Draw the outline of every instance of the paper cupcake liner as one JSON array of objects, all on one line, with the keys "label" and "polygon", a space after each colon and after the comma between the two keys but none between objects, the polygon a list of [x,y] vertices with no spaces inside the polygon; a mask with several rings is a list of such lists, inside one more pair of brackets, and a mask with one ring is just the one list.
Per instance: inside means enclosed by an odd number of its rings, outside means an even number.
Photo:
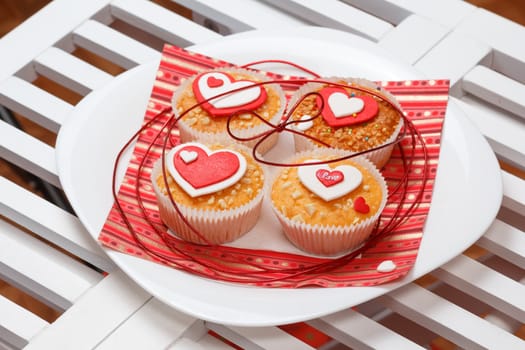
[{"label": "paper cupcake liner", "polygon": [[[376,213],[370,217],[356,224],[350,224],[342,226],[313,224],[293,220],[284,215],[274,204],[273,199],[271,202],[273,210],[281,224],[285,236],[296,246],[300,249],[311,254],[322,255],[335,255],[350,251],[355,249],[365,242],[372,232],[382,212],[386,205],[388,194],[387,185],[382,175],[373,163],[360,155],[350,160],[362,166],[371,173],[379,184],[383,195],[378,209]],[[293,164],[294,160],[308,157],[317,158],[323,158],[329,156],[334,156],[338,157],[348,155],[344,151],[333,149],[324,148],[311,151],[307,151],[296,154],[289,162]],[[282,171],[273,175],[269,183],[273,184]],[[269,192],[273,186],[269,185]],[[271,193],[267,196],[271,199]]]},{"label": "paper cupcake liner", "polygon": [[[375,164],[378,168],[382,168],[388,161],[391,155],[394,146],[393,144],[382,148],[370,151],[364,154],[363,155]],[[324,148],[326,148],[317,144],[312,140],[306,137],[293,133],[295,152],[301,152],[309,150]],[[376,91],[377,86],[374,82],[360,78],[351,78],[329,77],[322,80],[333,82],[343,81],[368,88]],[[298,89],[290,99],[289,106],[293,106],[303,95],[318,90],[323,83],[312,83],[314,82],[305,84]],[[393,142],[396,140],[404,124],[402,117],[390,137],[383,142],[383,145]],[[396,98],[389,92],[383,89],[379,91],[384,98],[399,108],[401,108]]]},{"label": "paper cupcake liner", "polygon": [[[191,227],[187,225],[174,207],[170,199],[168,194],[164,194],[158,186],[156,179],[162,172],[161,157],[155,163],[152,169],[151,176],[152,183],[157,199],[159,210],[159,214],[162,220],[175,236],[187,241],[199,244],[221,244],[233,241],[246,233],[255,226],[259,218],[261,210],[263,197],[266,185],[263,186],[255,197],[247,203],[233,209],[217,210],[203,209],[177,204],[182,215],[190,224],[205,240],[193,231]],[[267,177],[265,172],[265,184],[267,181]]]},{"label": "paper cupcake liner", "polygon": [[[233,140],[226,130],[219,132],[209,132],[196,130],[184,120],[180,119],[177,123],[179,127],[181,142],[199,141],[209,143],[216,141],[218,137],[227,137],[233,141],[248,147],[253,148],[259,139],[244,141]],[[278,94],[280,101],[280,106],[278,110],[267,122],[277,126],[282,117],[286,104],[286,99],[284,93],[278,84],[268,84],[263,87],[275,90]],[[272,128],[264,124],[260,124],[250,128],[240,129],[232,129],[233,135],[243,138],[247,138],[259,135],[271,129]],[[182,94],[186,89],[190,88],[193,81],[197,75],[196,75],[185,80],[175,91],[172,98],[172,104],[175,117],[178,118],[181,113],[177,108],[176,103]],[[215,71],[246,74],[251,75],[262,81],[271,81],[268,77],[262,74],[254,72],[249,70],[237,68],[221,68],[213,70]],[[270,150],[277,142],[278,138],[278,133],[274,133],[263,142],[258,148],[258,152],[263,154]]]}]

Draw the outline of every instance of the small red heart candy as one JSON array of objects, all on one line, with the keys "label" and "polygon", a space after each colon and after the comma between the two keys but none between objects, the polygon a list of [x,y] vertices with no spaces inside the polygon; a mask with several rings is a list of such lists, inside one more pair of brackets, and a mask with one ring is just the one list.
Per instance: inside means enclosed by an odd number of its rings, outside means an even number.
[{"label": "small red heart candy", "polygon": [[370,209],[365,199],[361,196],[358,196],[353,202],[354,210],[360,213],[366,214],[367,213],[371,210]]},{"label": "small red heart candy", "polygon": [[218,79],[212,76],[210,76],[209,78],[208,76],[207,82],[206,80],[208,86],[211,88],[216,88],[221,86],[225,83],[220,79]]}]

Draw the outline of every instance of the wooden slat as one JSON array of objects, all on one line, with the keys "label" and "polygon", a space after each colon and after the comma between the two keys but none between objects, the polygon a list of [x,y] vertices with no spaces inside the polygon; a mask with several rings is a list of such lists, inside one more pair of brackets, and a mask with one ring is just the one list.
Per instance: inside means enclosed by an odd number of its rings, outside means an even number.
[{"label": "wooden slat", "polygon": [[397,4],[391,1],[387,1],[351,0],[340,0],[346,3],[373,15],[386,21],[394,25],[398,24],[408,17],[414,13],[406,9],[401,4]]},{"label": "wooden slat", "polygon": [[102,278],[100,274],[74,259],[59,252],[54,248],[30,236],[4,221],[0,219],[0,276],[6,281],[51,306],[57,309],[65,310],[72,305],[79,296]]},{"label": "wooden slat", "polygon": [[222,36],[183,17],[175,13],[169,11],[151,2],[143,0],[116,0],[111,3],[111,15],[154,35],[159,37],[169,43],[184,47],[192,44],[196,44],[216,40],[222,37]]},{"label": "wooden slat", "polygon": [[157,299],[151,299],[105,339],[97,346],[97,350],[128,349],[134,348],[141,349],[164,349],[181,337],[189,335],[193,336],[192,332],[201,332],[193,338],[201,338],[206,331],[203,322],[192,317],[174,310],[168,307]]},{"label": "wooden slat", "polygon": [[417,15],[411,15],[405,19],[392,30],[379,40],[379,45],[386,49],[410,64],[414,64],[443,38],[448,32],[447,28],[421,16]]},{"label": "wooden slat", "polygon": [[205,334],[201,339],[197,340],[193,340],[183,337],[180,338],[168,347],[166,350],[206,350],[210,349],[217,350],[232,350],[232,346],[222,341],[216,337],[209,334]]},{"label": "wooden slat", "polygon": [[[415,64],[414,67],[424,73],[425,75],[434,79],[449,79],[453,85],[460,81],[464,75],[481,62],[490,62],[491,47],[462,34],[451,32]],[[462,92],[459,86],[453,86],[451,93],[455,96],[461,96]]]},{"label": "wooden slat", "polygon": [[308,323],[339,342],[352,348],[363,349],[424,349],[418,345],[371,319],[355,311],[349,309],[314,320],[308,321]]},{"label": "wooden slat", "polygon": [[115,266],[105,255],[97,244],[90,236],[78,219],[74,216],[34,194],[11,182],[3,177],[0,177],[0,214],[14,221],[45,239],[63,248],[67,251],[100,268],[105,271],[111,271]]},{"label": "wooden slat", "polygon": [[[525,181],[521,178],[506,171],[502,171],[503,189],[503,201],[502,205],[506,208],[525,216]],[[525,163],[521,163],[523,166]],[[525,130],[523,128],[520,130]]]},{"label": "wooden slat", "polygon": [[[490,67],[499,72],[521,82],[525,82],[525,45],[522,45],[522,39],[525,35],[525,27],[481,8],[478,8],[463,20],[456,28],[454,32],[470,37],[491,47],[496,53]],[[514,60],[500,60],[501,57],[507,57],[514,58]]]},{"label": "wooden slat", "polygon": [[389,18],[391,22],[397,24],[399,19],[405,13],[409,13],[416,14],[429,19],[448,28],[452,28],[459,24],[462,20],[477,8],[463,1],[451,0],[432,1],[410,0],[378,0],[374,1],[364,0],[342,0],[382,18]]},{"label": "wooden slat", "polygon": [[279,0],[263,0],[283,10],[293,14],[317,25],[351,32],[365,37],[374,41],[379,41],[389,31],[394,27],[389,23],[337,0],[313,1],[289,0],[285,1]]},{"label": "wooden slat", "polygon": [[510,217],[507,215],[505,218],[506,222],[495,220],[494,222],[477,244],[487,249],[491,252],[512,263],[525,270],[525,234],[523,231],[523,225],[525,213],[525,181],[521,178],[506,171],[502,170],[503,190],[503,194],[502,209],[509,210],[515,214]]},{"label": "wooden slat", "polygon": [[20,114],[53,132],[57,132],[67,116],[73,109],[72,105],[39,88],[32,84],[13,75],[0,83],[0,103],[11,110]]},{"label": "wooden slat", "polygon": [[525,119],[525,85],[509,78],[493,70],[483,66],[476,66],[462,78],[462,87],[464,91],[471,94],[496,106],[512,113],[524,119]]},{"label": "wooden slat", "polygon": [[110,334],[146,303],[151,297],[143,290],[131,281],[120,271],[116,271],[105,278],[98,284],[86,293],[70,308],[64,313],[49,327],[35,337],[25,349],[93,349]]},{"label": "wooden slat", "polygon": [[274,349],[278,350],[283,349],[313,349],[312,347],[276,327],[229,327],[214,323],[206,323],[207,327],[242,348],[251,349]]},{"label": "wooden slat", "polygon": [[[497,310],[493,310],[491,313],[484,317],[487,321],[510,333],[514,333],[518,331],[522,324],[514,319],[503,313]],[[525,284],[525,280],[521,282]]]},{"label": "wooden slat", "polygon": [[478,240],[477,245],[522,268],[525,269],[525,232],[522,231],[506,223],[499,220],[495,220],[486,233]]},{"label": "wooden slat", "polygon": [[73,31],[73,42],[77,45],[93,52],[119,65],[124,68],[129,69],[139,64],[149,62],[159,58],[161,53],[119,32],[103,24],[93,20],[88,20]]},{"label": "wooden slat", "polygon": [[[37,316],[0,295],[0,340],[15,348],[22,348],[37,334],[43,330],[49,324]],[[3,345],[0,342],[0,347]]]},{"label": "wooden slat", "polygon": [[482,301],[496,309],[501,311],[522,322],[525,323],[525,286],[464,255],[460,255],[448,263],[435,270],[432,274],[436,276],[445,282]]},{"label": "wooden slat", "polygon": [[525,123],[521,120],[476,98],[467,95],[459,99],[452,98],[488,140],[494,152],[504,159],[509,161],[519,166],[525,164],[525,144],[522,137],[525,133]]},{"label": "wooden slat", "polygon": [[410,284],[385,295],[382,299],[386,306],[405,317],[417,323],[450,340],[461,347],[472,349],[518,349],[524,346],[522,340],[479,317],[434,294],[426,289],[415,284]]},{"label": "wooden slat", "polygon": [[219,24],[227,28],[227,34],[241,32],[253,29],[282,29],[289,26],[295,26],[307,24],[309,23],[296,17],[292,14],[288,14],[260,1],[254,0],[228,0],[228,6],[224,6],[224,3],[211,0],[176,0],[176,2],[192,10],[194,15],[194,19],[203,25],[205,20],[198,20],[195,14],[199,15],[204,19],[211,21],[215,24]]},{"label": "wooden slat", "polygon": [[54,149],[50,146],[26,133],[0,120],[0,149],[3,158],[32,173],[50,183],[56,186],[60,187],[60,183],[58,177]]},{"label": "wooden slat", "polygon": [[84,95],[105,85],[113,79],[113,76],[62,50],[54,47],[50,47],[37,57],[34,62],[36,72],[47,77],[52,80],[82,95]]},{"label": "wooden slat", "polygon": [[80,23],[89,18],[106,6],[111,0],[70,1],[72,0],[56,0],[51,2],[45,7],[27,20],[23,25],[19,26],[4,36],[0,41],[0,51],[2,54],[2,63],[0,66],[0,82],[13,75],[23,67],[29,63],[38,55],[60,40],[65,34],[70,32]]}]

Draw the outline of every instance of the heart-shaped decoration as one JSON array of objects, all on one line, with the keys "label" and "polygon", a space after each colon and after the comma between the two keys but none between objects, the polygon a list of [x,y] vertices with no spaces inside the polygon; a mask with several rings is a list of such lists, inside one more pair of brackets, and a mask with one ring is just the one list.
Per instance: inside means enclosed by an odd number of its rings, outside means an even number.
[{"label": "heart-shaped decoration", "polygon": [[228,187],[234,184],[241,179],[245,172],[247,167],[247,162],[243,155],[233,150],[224,150],[212,151],[203,144],[192,142],[178,145],[168,152],[166,159],[166,165],[170,174],[179,186],[189,195],[195,197],[219,191]]},{"label": "heart-shaped decoration", "polygon": [[377,266],[376,270],[381,273],[386,273],[394,271],[397,267],[397,265],[391,260],[384,260]]},{"label": "heart-shaped decoration", "polygon": [[331,108],[335,118],[340,118],[350,116],[354,114],[358,113],[362,111],[364,107],[364,102],[361,98],[357,97],[350,97],[345,93],[339,92],[335,92],[330,95],[328,99],[328,106]]},{"label": "heart-shaped decoration", "polygon": [[[298,177],[302,184],[313,193],[326,201],[330,201],[341,197],[349,193],[358,187],[362,181],[362,173],[355,167],[348,165],[340,165],[334,168],[330,168],[327,164],[320,164],[316,165],[298,166]],[[333,179],[327,180],[323,180],[318,177],[320,173],[333,176]],[[319,160],[312,159],[304,163],[319,162]]]},{"label": "heart-shaped decoration", "polygon": [[187,164],[197,159],[198,155],[198,153],[194,151],[182,150],[181,150],[179,154],[181,159]]},{"label": "heart-shaped decoration", "polygon": [[207,80],[207,85],[211,88],[216,88],[221,86],[224,84],[223,80],[218,79],[213,76],[209,76]]},{"label": "heart-shaped decoration", "polygon": [[344,175],[341,171],[337,170],[329,171],[331,170],[324,169],[320,169],[316,171],[316,176],[317,178],[324,186],[329,187],[339,183],[344,180]]},{"label": "heart-shaped decoration", "polygon": [[325,87],[319,91],[320,96],[317,99],[317,104],[319,108],[323,107],[321,113],[326,123],[332,127],[337,127],[353,125],[365,122],[375,117],[379,111],[379,107],[377,102],[371,95],[349,96],[345,89],[337,87]]},{"label": "heart-shaped decoration", "polygon": [[[193,82],[192,88],[198,102],[200,103],[204,102],[201,106],[213,116],[228,116],[240,110],[253,110],[257,108],[265,102],[267,98],[266,90],[255,82],[248,80],[237,80],[228,73],[215,71],[204,73],[196,77]],[[226,94],[224,96],[213,98],[222,94]],[[210,99],[207,103],[203,101]],[[242,90],[232,92],[237,89]]]},{"label": "heart-shaped decoration", "polygon": [[354,210],[360,213],[367,214],[370,210],[369,206],[366,202],[365,198],[361,196],[360,196],[355,199],[354,198],[353,204]]}]

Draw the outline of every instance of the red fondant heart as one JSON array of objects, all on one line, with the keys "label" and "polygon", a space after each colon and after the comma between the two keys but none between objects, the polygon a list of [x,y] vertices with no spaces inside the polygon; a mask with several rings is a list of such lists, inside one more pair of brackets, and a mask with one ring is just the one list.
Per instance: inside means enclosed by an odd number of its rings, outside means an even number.
[{"label": "red fondant heart", "polygon": [[356,211],[360,213],[366,214],[367,213],[370,211],[369,205],[367,204],[365,199],[362,196],[356,197],[353,202],[353,206],[355,210]]},{"label": "red fondant heart", "polygon": [[[197,101],[201,103],[201,107],[205,110],[212,116],[220,117],[232,115],[241,110],[254,110],[263,104],[267,98],[266,90],[261,86],[253,86],[255,82],[248,80],[237,80],[228,73],[213,71],[204,73],[196,77],[192,84],[192,88]],[[228,95],[227,92],[236,90]],[[222,96],[217,98],[212,98],[216,96]]]},{"label": "red fondant heart", "polygon": [[324,186],[329,187],[341,182],[344,180],[344,174],[340,171],[336,170],[332,171],[330,171],[326,169],[320,169],[316,171],[316,176],[317,178]]},{"label": "red fondant heart", "polygon": [[[319,91],[320,96],[316,100],[318,108],[323,108],[321,112],[323,118],[329,126],[334,127],[349,126],[365,122],[375,117],[378,112],[378,103],[371,95],[348,96],[348,92],[345,89],[337,87],[325,87]],[[334,105],[330,106],[330,96],[333,94],[344,94],[348,99],[347,103],[351,103],[353,98],[362,100],[364,104],[363,109],[356,113],[352,113],[348,115],[340,116],[335,116],[339,114],[333,110],[337,107]],[[343,99],[342,103],[344,106],[345,102]],[[342,100],[339,97],[338,100]]]},{"label": "red fondant heart", "polygon": [[222,86],[224,83],[222,80],[218,79],[213,76],[209,76],[207,80],[207,84],[210,88],[214,88]]},{"label": "red fondant heart", "polygon": [[[240,165],[238,157],[234,153],[226,151],[221,151],[213,153],[209,155],[202,148],[192,145],[180,149],[173,158],[173,163],[175,168],[184,180],[185,180],[195,188],[200,188],[212,185],[220,182],[230,177],[236,173]],[[197,153],[196,159],[188,163],[181,157],[181,151],[193,152]]]}]

